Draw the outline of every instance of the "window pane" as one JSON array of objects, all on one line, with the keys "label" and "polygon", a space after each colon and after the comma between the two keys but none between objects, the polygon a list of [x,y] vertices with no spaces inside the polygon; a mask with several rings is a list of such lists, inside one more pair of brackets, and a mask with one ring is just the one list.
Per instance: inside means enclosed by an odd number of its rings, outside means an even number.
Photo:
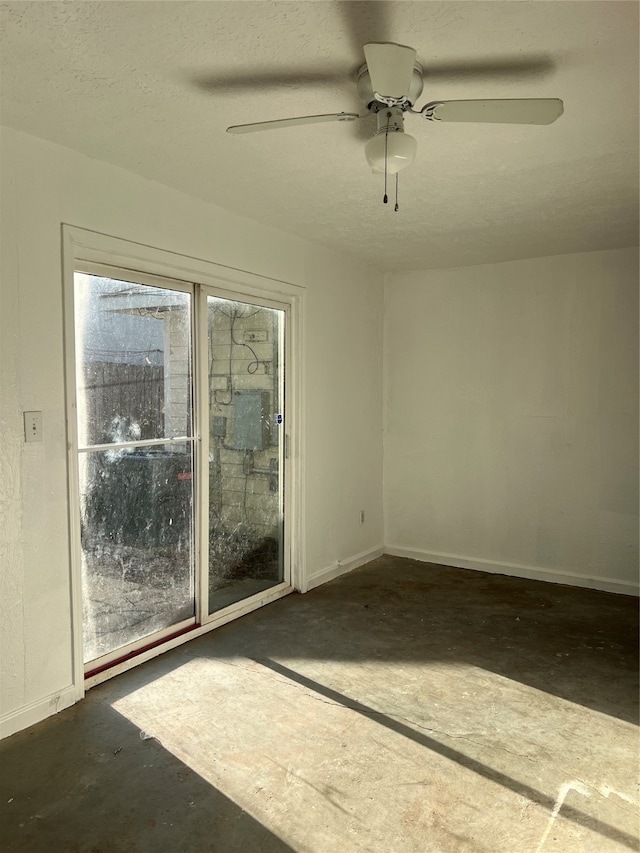
[{"label": "window pane", "polygon": [[218,298],[208,297],[209,398],[210,416],[209,504],[209,610],[213,612],[280,583],[284,577],[283,544],[283,456],[280,439],[283,404],[282,390],[284,323],[284,311]]},{"label": "window pane", "polygon": [[76,348],[79,446],[86,446],[190,435],[191,426],[190,325],[190,294],[80,273],[75,273]]},{"label": "window pane", "polygon": [[125,449],[83,453],[79,455],[84,613],[84,655],[87,662],[194,615],[192,532],[193,505],[191,447],[182,445],[169,445],[160,447]]}]

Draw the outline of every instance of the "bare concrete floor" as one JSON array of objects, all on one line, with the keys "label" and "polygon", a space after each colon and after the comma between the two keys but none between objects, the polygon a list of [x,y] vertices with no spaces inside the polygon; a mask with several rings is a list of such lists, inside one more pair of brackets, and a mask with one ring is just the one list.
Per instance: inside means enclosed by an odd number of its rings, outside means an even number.
[{"label": "bare concrete floor", "polygon": [[637,599],[384,557],[304,596],[291,596],[91,690],[84,702],[0,744],[2,845],[4,851],[108,853],[253,853],[374,851],[378,853],[486,851],[493,853],[600,853],[637,850],[638,653]]}]

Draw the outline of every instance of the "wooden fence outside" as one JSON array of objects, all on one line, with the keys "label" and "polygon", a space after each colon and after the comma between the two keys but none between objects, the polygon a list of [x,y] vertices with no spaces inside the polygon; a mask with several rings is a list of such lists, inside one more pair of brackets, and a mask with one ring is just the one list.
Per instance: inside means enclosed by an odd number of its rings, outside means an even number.
[{"label": "wooden fence outside", "polygon": [[[84,363],[85,414],[87,426],[87,439],[89,444],[96,444],[114,440],[126,441],[131,439],[131,427],[136,423],[139,427],[141,439],[155,439],[164,435],[164,366],[94,361]],[[114,435],[115,430],[120,430],[122,435]]]}]

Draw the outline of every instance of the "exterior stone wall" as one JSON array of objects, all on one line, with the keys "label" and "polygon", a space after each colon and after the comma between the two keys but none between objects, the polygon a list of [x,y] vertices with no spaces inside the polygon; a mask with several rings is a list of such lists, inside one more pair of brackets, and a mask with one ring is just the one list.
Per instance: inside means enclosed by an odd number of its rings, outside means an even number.
[{"label": "exterior stone wall", "polygon": [[[280,312],[241,304],[211,300],[209,315],[209,373],[211,428],[210,439],[210,495],[213,518],[228,531],[247,524],[257,536],[278,538],[280,519],[280,493],[270,488],[279,482],[268,473],[279,460],[279,428],[274,416],[279,413],[278,389],[279,371],[283,368],[278,363],[278,326]],[[260,449],[250,450],[242,446],[242,436],[237,424],[239,395],[251,391],[264,392],[265,412],[264,446]],[[216,435],[221,429],[219,418],[225,418],[223,435]]]}]

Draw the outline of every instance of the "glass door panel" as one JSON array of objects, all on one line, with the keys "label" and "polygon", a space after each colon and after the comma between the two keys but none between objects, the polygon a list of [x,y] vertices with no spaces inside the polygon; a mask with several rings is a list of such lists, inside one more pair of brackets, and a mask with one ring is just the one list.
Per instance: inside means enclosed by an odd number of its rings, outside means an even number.
[{"label": "glass door panel", "polygon": [[209,423],[209,613],[214,612],[279,584],[284,580],[283,516],[284,354],[285,315],[283,310],[209,296],[207,303]]},{"label": "glass door panel", "polygon": [[191,384],[191,293],[76,272],[74,281],[79,454],[78,463],[80,493],[84,663],[127,652],[126,647],[189,621],[195,622],[192,399]]}]

